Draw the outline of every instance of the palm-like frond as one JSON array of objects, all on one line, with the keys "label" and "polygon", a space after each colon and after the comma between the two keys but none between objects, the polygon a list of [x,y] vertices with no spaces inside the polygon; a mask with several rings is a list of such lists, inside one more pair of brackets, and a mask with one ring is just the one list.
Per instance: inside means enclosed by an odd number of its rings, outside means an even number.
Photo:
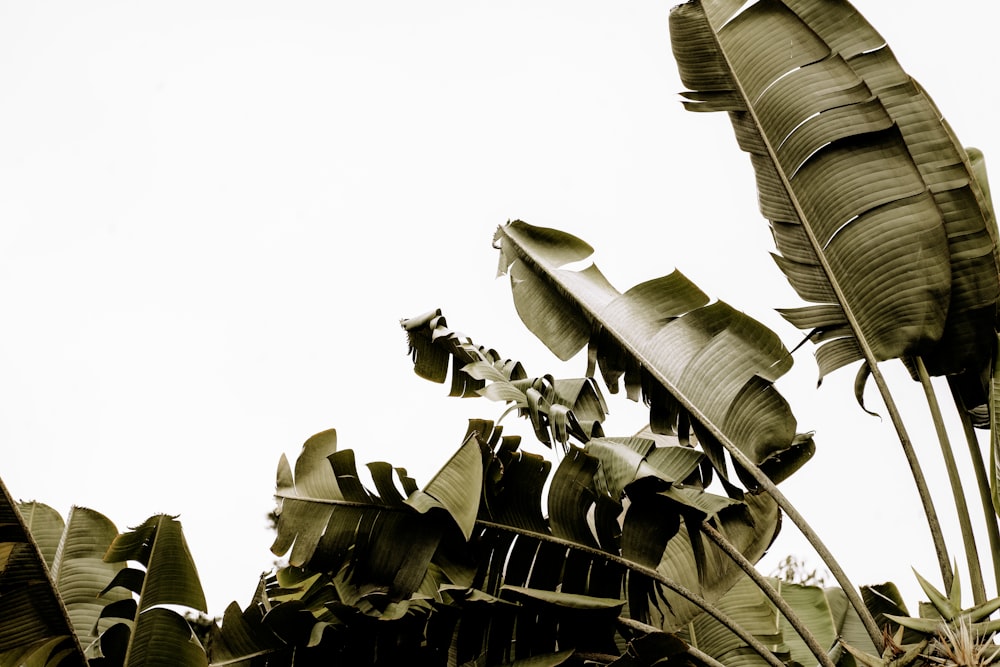
[{"label": "palm-like frond", "polygon": [[63,520],[54,511],[38,504],[32,504],[27,507],[31,519],[37,519],[44,550],[34,541],[5,485],[0,481],[0,613],[0,665],[30,664],[48,667],[83,666],[87,664],[81,647],[74,634],[69,617],[49,574],[46,558],[56,558],[52,546],[57,524]]},{"label": "palm-like frond", "polygon": [[981,373],[990,359],[996,304],[1000,294],[993,219],[981,186],[971,172],[968,158],[926,93],[901,69],[883,39],[845,0],[763,0],[747,3],[724,0],[700,0],[673,8],[670,21],[673,49],[687,93],[689,110],[728,111],[740,146],[749,153],[755,169],[762,213],[770,220],[779,254],[775,259],[801,297],[817,305],[784,311],[785,317],[814,336],[821,376],[862,356],[867,346],[874,361],[922,354],[933,374]]},{"label": "palm-like frond", "polygon": [[[686,433],[691,428],[721,476],[728,478],[722,445],[739,451],[775,481],[784,479],[806,461],[814,451],[811,437],[795,435],[796,422],[787,404],[772,383],[789,369],[793,360],[776,335],[755,320],[721,302],[709,303],[708,297],[678,272],[637,285],[624,293],[618,292],[593,264],[581,271],[564,270],[563,265],[589,258],[594,249],[580,239],[560,231],[535,227],[519,221],[500,227],[495,238],[501,249],[501,271],[509,268],[515,305],[523,323],[559,357],[565,360],[589,344],[590,376],[598,365],[610,389],[615,392],[622,376],[630,398],[644,397],[650,407],[650,424],[656,433]],[[756,488],[756,484],[737,463],[736,470],[745,484]]]}]

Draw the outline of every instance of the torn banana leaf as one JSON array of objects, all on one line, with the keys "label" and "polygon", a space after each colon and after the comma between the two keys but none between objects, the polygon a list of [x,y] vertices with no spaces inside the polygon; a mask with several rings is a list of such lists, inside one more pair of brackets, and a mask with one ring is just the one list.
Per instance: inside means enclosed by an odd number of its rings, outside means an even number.
[{"label": "torn banana leaf", "polygon": [[983,183],[974,175],[969,157],[922,88],[902,70],[883,38],[845,0],[700,0],[674,7],[670,16],[671,42],[691,111],[728,111],[740,147],[749,154],[756,173],[761,212],[770,222],[778,253],[774,258],[799,296],[815,305],[782,311],[792,324],[809,331],[816,342],[820,377],[871,352],[874,361],[922,355],[931,374],[982,374],[990,362],[997,300],[1000,294],[995,225]]},{"label": "torn banana leaf", "polygon": [[[814,453],[812,437],[797,435],[794,415],[772,383],[792,366],[792,357],[775,334],[755,320],[722,302],[709,303],[709,298],[678,271],[636,286],[622,293],[613,287],[593,263],[579,272],[562,268],[565,264],[588,259],[594,250],[587,243],[569,234],[516,221],[499,228],[496,239],[501,251],[500,270],[509,270],[515,306],[524,324],[561,359],[568,359],[584,347],[589,346],[589,377],[599,367],[611,392],[616,392],[621,378],[631,399],[643,397],[650,406],[650,425],[656,433],[686,433],[692,429],[719,475],[730,480],[722,450],[723,442],[739,450],[777,483],[793,473]],[[754,489],[755,482],[737,464],[736,471],[746,485]]]}]

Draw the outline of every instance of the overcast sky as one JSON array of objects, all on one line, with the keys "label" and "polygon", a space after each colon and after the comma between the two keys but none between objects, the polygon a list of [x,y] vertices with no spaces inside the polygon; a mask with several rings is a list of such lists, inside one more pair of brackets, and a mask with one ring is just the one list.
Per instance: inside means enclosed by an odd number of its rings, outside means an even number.
[{"label": "overcast sky", "polygon": [[[458,400],[413,375],[398,319],[441,307],[453,327],[525,364],[531,374],[582,375],[585,359],[558,365],[518,322],[490,242],[496,226],[515,218],[572,232],[597,247],[597,263],[620,289],[679,268],[709,293],[767,323],[793,348],[801,336],[772,310],[801,304],[770,259],[771,237],[759,213],[749,161],[737,148],[725,116],[684,113],[666,25],[670,2],[0,2],[0,313],[0,475],[16,498],[40,500],[66,513],[73,503],[99,509],[124,529],[157,512],[180,514],[214,614],[234,599],[246,605],[260,572],[273,562],[266,522],[279,454],[294,456],[307,436],[333,426],[361,461],[390,460],[425,482],[458,445],[468,417],[497,418],[503,407],[483,400]],[[784,485],[860,585],[893,579],[906,591],[915,591],[910,565],[936,581],[936,560],[891,426],[861,413],[852,400],[853,369],[837,372],[815,390],[816,366],[808,346],[797,352],[795,369],[780,384],[804,431],[816,430],[817,458]],[[860,0],[855,3],[884,35],[906,69],[928,89],[963,142],[998,156],[996,3],[970,0]],[[905,399],[956,559],[961,555],[937,447],[914,386],[889,372]],[[642,427],[642,411],[613,402],[608,434],[629,434]],[[788,523],[771,557],[809,553]]]}]

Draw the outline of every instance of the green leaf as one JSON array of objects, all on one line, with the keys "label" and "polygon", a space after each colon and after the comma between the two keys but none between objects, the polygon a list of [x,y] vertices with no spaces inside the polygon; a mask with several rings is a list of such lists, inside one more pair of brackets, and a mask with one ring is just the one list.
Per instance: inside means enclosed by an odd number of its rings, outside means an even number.
[{"label": "green leaf", "polygon": [[922,354],[932,374],[979,373],[989,361],[993,316],[1000,290],[994,240],[983,190],[970,172],[968,159],[926,93],[901,69],[880,35],[846,2],[762,1],[745,6],[726,0],[701,0],[680,5],[670,12],[671,41],[683,83],[694,91],[685,104],[691,110],[728,111],[741,149],[749,152],[756,174],[761,211],[770,221],[779,254],[775,259],[801,297],[817,305],[782,312],[793,324],[818,334],[820,377],[840,366],[862,358],[862,348],[869,347],[876,361]]},{"label": "green leaf", "polygon": [[[707,544],[700,533],[682,529],[667,543],[656,570],[670,579],[684,584],[709,601],[717,600],[745,575],[733,562]],[[737,505],[720,513],[717,527],[748,560],[755,562],[761,558],[776,536],[780,526],[779,511],[773,500],[765,494],[747,494],[744,505]],[[675,630],[683,623],[700,613],[700,609],[674,592],[666,590],[662,591],[668,613],[662,620],[652,623],[667,631]],[[664,612],[661,604],[657,612]],[[697,547],[692,543],[697,540]]]},{"label": "green leaf", "polygon": [[[772,579],[771,581],[781,596],[795,612],[801,621],[816,638],[820,646],[830,650],[834,645],[841,631],[836,620],[825,590],[816,586],[809,586],[780,581]],[[810,664],[815,661],[815,657],[785,618],[781,615],[780,626],[783,641],[793,660],[803,664]]]},{"label": "green leaf", "polygon": [[588,610],[612,610],[616,612],[620,611],[625,604],[625,600],[590,596],[527,588],[518,586],[502,586],[501,591],[505,599],[511,599],[520,601],[533,600],[551,605],[573,609]]},{"label": "green leaf", "polygon": [[[960,605],[938,590],[918,573],[914,570],[915,575],[921,588],[928,597],[933,606],[942,619],[946,621],[952,621],[961,610]],[[958,578],[956,575],[955,579],[957,582]],[[905,627],[913,627],[909,626],[904,624]],[[960,591],[957,587],[955,590]]]},{"label": "green leaf", "polygon": [[588,343],[609,387],[615,392],[618,378],[624,374],[626,386],[641,386],[651,406],[651,423],[659,433],[678,427],[679,409],[692,421],[705,445],[717,437],[725,439],[776,480],[784,479],[812,455],[811,438],[795,438],[795,419],[786,403],[771,383],[789,369],[793,360],[776,335],[758,322],[720,302],[705,306],[709,299],[679,272],[638,285],[621,295],[594,266],[577,272],[561,268],[567,257],[587,258],[591,246],[563,232],[535,227],[516,220],[497,231],[504,262],[510,262],[512,290],[519,315],[531,331],[561,357],[570,356]]},{"label": "green leaf", "polygon": [[[464,548],[464,538],[470,537],[480,502],[483,480],[482,457],[478,440],[471,435],[423,490],[412,489],[405,499],[396,487],[391,473],[396,472],[405,487],[405,471],[394,471],[387,463],[370,467],[379,492],[370,491],[361,485],[352,450],[337,451],[335,434],[332,429],[307,440],[296,462],[294,476],[285,457],[279,462],[277,497],[279,501],[277,535],[272,549],[279,557],[291,549],[290,564],[334,575],[341,600],[348,604],[360,604],[374,615],[392,614],[393,605],[409,600],[424,584],[434,558],[448,559],[442,550]],[[447,577],[463,578],[462,568],[442,561],[439,565]],[[463,547],[452,545],[449,536],[449,521],[457,527]]]},{"label": "green leaf", "polygon": [[36,544],[47,566],[52,570],[56,555],[65,527],[65,522],[61,514],[53,508],[42,503],[32,501],[17,503],[17,507],[26,527]]},{"label": "green leaf", "polygon": [[[782,638],[778,615],[773,605],[745,575],[719,600],[718,607],[747,631],[775,652],[782,651]],[[682,637],[692,646],[730,667],[755,667],[767,663],[740,639],[724,626],[706,613],[693,618]]]},{"label": "green leaf", "polygon": [[[402,320],[401,324],[407,332],[411,353],[417,355],[419,350],[434,348],[434,354],[444,354],[440,363],[446,368],[448,358],[452,359],[452,396],[480,396],[514,405],[507,412],[517,409],[518,415],[529,418],[540,442],[550,446],[554,440],[566,447],[570,435],[584,443],[591,437],[600,435],[599,423],[606,418],[607,406],[595,382],[590,378],[556,379],[549,375],[529,379],[520,363],[502,359],[496,351],[477,346],[467,337],[449,329],[439,310],[434,315]],[[447,380],[447,371],[428,378],[438,382]],[[415,358],[415,372],[422,373],[417,367]]]},{"label": "green leaf", "polygon": [[471,434],[459,449],[430,481],[423,490],[409,496],[404,502],[423,514],[433,508],[442,508],[452,517],[466,539],[471,537],[479,506],[479,501],[483,480],[482,456],[478,440]]},{"label": "green leaf", "polygon": [[130,643],[125,667],[201,667],[209,664],[204,650],[193,633],[186,620],[176,612],[163,608],[152,608],[140,613]]},{"label": "green leaf", "polygon": [[152,516],[139,526],[118,536],[107,550],[103,560],[109,563],[129,561],[137,561],[146,567],[140,598],[140,614],[147,609],[163,605],[180,605],[203,612],[207,611],[207,605],[194,562],[184,537],[180,522],[168,515],[161,514]]},{"label": "green leaf", "polygon": [[118,534],[117,528],[106,516],[93,510],[80,507],[72,507],[68,516],[63,534],[51,568],[51,575],[62,598],[75,631],[83,646],[88,646],[97,639],[98,621],[106,607],[117,601],[131,597],[125,592],[114,592],[102,595],[102,591],[122,568],[122,564],[104,562],[103,556]]},{"label": "green leaf", "polygon": [[[51,579],[42,553],[26,527],[5,485],[0,480],[0,592],[0,664],[20,664],[24,663],[78,665],[85,667],[86,661],[82,648],[74,633],[64,605]],[[51,511],[34,504],[33,510],[47,517],[43,523],[47,526],[52,526]]]}]

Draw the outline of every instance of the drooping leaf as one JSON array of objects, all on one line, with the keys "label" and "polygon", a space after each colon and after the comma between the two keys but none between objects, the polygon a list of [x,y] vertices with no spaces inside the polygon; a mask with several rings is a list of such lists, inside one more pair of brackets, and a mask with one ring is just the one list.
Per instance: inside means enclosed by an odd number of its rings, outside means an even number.
[{"label": "drooping leaf", "polygon": [[[26,527],[5,485],[0,480],[0,664],[35,664],[54,667],[86,666],[87,662],[80,644],[75,635],[65,608],[51,579],[42,553]],[[39,510],[50,516],[49,510]]]},{"label": "drooping leaf", "polygon": [[875,361],[922,354],[933,374],[978,373],[989,363],[992,327],[1000,289],[994,230],[983,187],[971,173],[968,158],[926,93],[904,73],[880,35],[845,0],[762,0],[746,3],[723,0],[701,0],[683,4],[671,10],[671,40],[683,83],[695,92],[687,93],[689,110],[728,111],[741,149],[749,152],[756,174],[761,211],[770,221],[779,254],[775,259],[801,297],[817,305],[782,312],[795,325],[814,332],[821,375],[861,358],[864,345],[871,349]]},{"label": "drooping leaf", "polygon": [[433,508],[442,509],[450,515],[467,540],[471,536],[478,510],[483,478],[482,456],[477,438],[468,437],[456,453],[427,484],[425,488],[414,493],[402,501],[423,514]]},{"label": "drooping leaf", "polygon": [[[717,600],[745,575],[730,559],[711,547],[700,533],[685,526],[666,545],[656,569],[668,579],[683,583],[696,593],[711,601]],[[742,505],[736,505],[718,514],[716,528],[753,563],[760,559],[774,540],[780,527],[780,512],[772,499],[764,494],[747,494]],[[700,613],[698,607],[673,591],[661,590],[656,594],[665,600],[665,604],[658,605],[654,612],[661,615],[666,608],[666,616],[652,621],[666,631],[676,630],[683,623]]]},{"label": "drooping leaf", "polygon": [[[796,438],[795,419],[786,403],[771,383],[789,369],[793,360],[776,335],[754,320],[721,302],[706,305],[709,299],[679,272],[644,283],[620,294],[594,265],[578,272],[562,268],[565,262],[589,258],[591,246],[569,234],[516,221],[498,229],[496,237],[502,252],[501,266],[509,266],[515,305],[524,323],[557,355],[567,359],[586,345],[612,391],[616,390],[618,378],[624,376],[626,388],[641,389],[651,409],[650,423],[661,432],[677,429],[681,423],[691,423],[705,448],[721,437],[778,482],[793,472],[813,454],[811,437]],[[720,476],[728,477],[725,467],[716,456]]]},{"label": "drooping leaf", "polygon": [[[502,359],[496,351],[475,345],[470,338],[448,328],[445,319],[439,310],[418,317],[402,320],[401,324],[407,333],[415,371],[419,376],[443,383],[451,365],[453,396],[484,396],[492,400],[510,403],[519,414],[529,419],[540,442],[550,446],[555,441],[566,447],[571,436],[582,443],[601,434],[600,425],[608,413],[605,400],[592,378],[557,379],[549,375],[529,379],[521,363]],[[426,372],[428,354],[440,368],[434,372]],[[453,391],[456,386],[466,387],[462,392]]]}]

